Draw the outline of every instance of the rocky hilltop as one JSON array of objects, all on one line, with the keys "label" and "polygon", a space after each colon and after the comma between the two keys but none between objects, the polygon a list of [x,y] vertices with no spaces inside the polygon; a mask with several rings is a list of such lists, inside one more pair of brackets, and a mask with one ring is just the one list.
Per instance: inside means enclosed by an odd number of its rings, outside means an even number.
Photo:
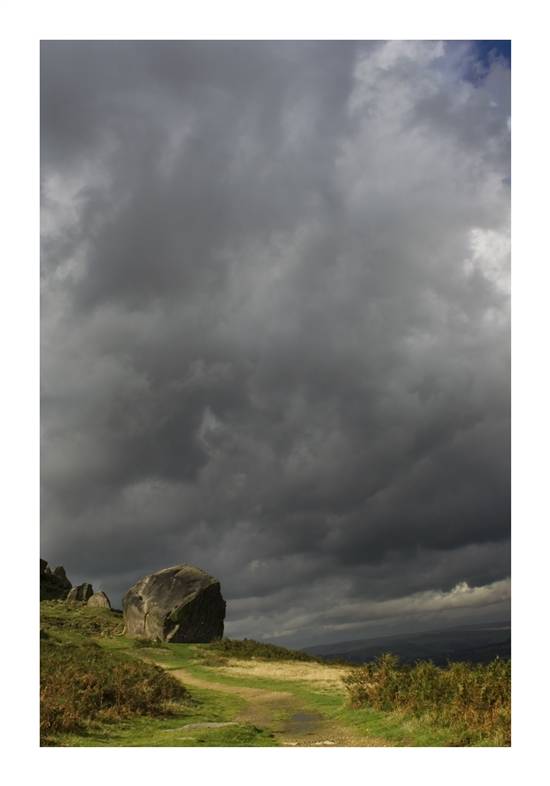
[{"label": "rocky hilltop", "polygon": [[[221,593],[220,582],[201,569],[187,564],[183,564],[160,570],[145,576],[127,591],[123,599],[123,610],[126,636],[137,638],[188,643],[206,643],[223,638],[226,604]],[[69,604],[85,604],[89,606],[111,609],[110,599],[103,591],[95,592],[88,581],[72,587],[63,567],[57,567],[52,571],[45,560],[40,559],[40,600],[62,600]]]},{"label": "rocky hilltop", "polygon": [[223,633],[226,604],[221,594],[220,585],[217,580],[199,568],[188,565],[177,565],[145,576],[129,589],[123,599],[123,607],[126,635],[166,641],[192,643],[205,643],[222,638]]},{"label": "rocky hilltop", "polygon": [[56,567],[53,571],[49,568],[47,561],[40,557],[40,600],[63,600],[73,603],[85,603],[90,606],[101,607],[111,609],[110,601],[105,592],[101,591],[94,593],[92,585],[86,582],[73,587],[66,575],[65,569],[61,566]]},{"label": "rocky hilltop", "polygon": [[46,560],[40,559],[40,600],[46,600],[65,599],[73,586],[66,575],[65,570],[61,565],[51,570]]}]

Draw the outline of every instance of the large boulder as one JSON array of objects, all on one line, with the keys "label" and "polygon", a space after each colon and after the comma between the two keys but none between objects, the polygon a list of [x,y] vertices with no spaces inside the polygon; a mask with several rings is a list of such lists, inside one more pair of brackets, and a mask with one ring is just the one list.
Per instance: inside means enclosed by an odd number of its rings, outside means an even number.
[{"label": "large boulder", "polygon": [[223,633],[226,604],[221,594],[219,582],[201,569],[188,565],[177,565],[146,576],[129,589],[123,599],[123,610],[126,634],[131,637],[158,639],[165,641],[195,643],[205,643],[222,638]]},{"label": "large boulder", "polygon": [[87,602],[90,597],[94,594],[92,585],[88,583],[83,583],[83,584],[73,587],[68,594],[66,600],[70,602]]},{"label": "large boulder", "polygon": [[40,600],[46,600],[65,599],[72,586],[66,575],[64,568],[60,566],[51,571],[46,560],[40,559]]},{"label": "large boulder", "polygon": [[106,608],[111,609],[111,605],[108,597],[104,591],[98,591],[89,597],[87,601],[87,605],[91,607],[102,607]]}]

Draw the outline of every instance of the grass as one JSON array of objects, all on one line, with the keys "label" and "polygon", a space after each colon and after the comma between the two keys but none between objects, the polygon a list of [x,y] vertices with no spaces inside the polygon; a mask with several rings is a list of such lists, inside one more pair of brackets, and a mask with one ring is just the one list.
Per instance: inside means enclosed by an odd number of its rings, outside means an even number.
[{"label": "grass", "polygon": [[123,627],[121,614],[108,609],[88,607],[84,604],[55,601],[41,602],[40,712],[40,732],[42,745],[54,744],[58,734],[84,732],[92,722],[118,721],[133,717],[166,715],[178,709],[191,698],[183,685],[155,664],[134,658],[115,648],[103,648],[98,644],[102,639],[116,641],[120,639]]},{"label": "grass", "polygon": [[[182,727],[176,728],[173,719],[162,721],[143,719],[130,723],[107,727],[103,730],[92,731],[83,736],[65,736],[61,742],[62,746],[81,747],[272,747],[277,745],[272,734],[248,725],[216,729],[206,729],[200,733]],[[183,717],[179,720],[188,722],[189,719]]]},{"label": "grass", "polygon": [[[318,713],[331,728],[373,745],[408,746],[509,745],[509,662],[476,667],[456,663],[444,670],[424,662],[413,667],[401,666],[396,659],[386,658],[372,665],[338,667],[302,653],[249,640],[227,640],[201,645],[154,642],[125,638],[120,613],[54,601],[41,603],[41,626],[43,713],[43,744],[67,746],[269,746],[281,744],[280,734],[288,714],[295,710]],[[292,696],[288,705],[272,707],[271,721],[251,717],[245,690],[241,695],[223,692],[223,686],[256,688]],[[186,688],[169,673],[179,668],[204,682]],[[233,723],[219,728],[189,728],[189,723]],[[337,682],[341,673],[346,676],[345,685]],[[330,669],[330,682],[323,683]]]},{"label": "grass", "polygon": [[[509,661],[477,666],[459,663],[452,664],[447,671],[425,661],[414,667],[402,667],[403,671],[411,670],[411,683],[423,698],[423,703],[415,705],[388,699],[382,704],[359,697],[351,686],[364,685],[364,674],[372,671],[373,666],[350,666],[346,680],[347,694],[294,680],[280,680],[250,675],[240,676],[216,671],[216,666],[224,665],[211,659],[212,645],[196,645],[174,644],[164,651],[153,656],[169,670],[183,668],[195,676],[210,678],[223,685],[238,685],[292,693],[305,710],[315,712],[362,735],[374,737],[389,745],[418,747],[433,746],[508,746],[510,742],[510,723],[509,719],[510,697],[509,678],[510,668]],[[496,721],[476,724],[473,714],[475,706],[471,692],[467,695],[465,686],[461,688],[460,677],[471,672],[477,673],[477,679],[493,685],[506,708]],[[440,697],[438,707],[430,694],[428,674],[433,674],[433,670],[444,673],[442,678],[454,683],[462,701],[446,709],[444,699]],[[396,666],[395,675],[397,679],[401,670],[394,657],[388,659]],[[489,693],[485,691],[484,696],[489,702]],[[388,665],[387,655],[384,661]]]},{"label": "grass", "polygon": [[41,712],[40,723],[42,744],[47,744],[51,737],[57,733],[81,729],[88,722],[96,719],[117,720],[133,716],[168,714],[170,702],[182,702],[190,697],[181,683],[156,665],[127,657],[123,654],[104,650],[94,642],[84,640],[78,644],[53,640],[49,637],[41,642]]},{"label": "grass", "polygon": [[56,744],[63,746],[92,747],[252,747],[271,747],[278,745],[270,731],[259,729],[249,723],[217,728],[186,728],[188,724],[220,722],[232,722],[245,703],[237,697],[229,696],[212,691],[192,688],[192,703],[172,710],[169,715],[135,717],[120,721],[89,724],[86,728],[78,732],[58,735]]},{"label": "grass", "polygon": [[194,689],[190,692],[168,672],[151,661],[170,647],[164,643],[127,639],[124,635],[121,614],[107,609],[88,607],[84,604],[67,604],[62,601],[43,601],[41,605],[41,641],[40,678],[41,714],[40,737],[42,746],[163,746],[271,746],[276,744],[272,734],[248,724],[239,724],[218,728],[184,728],[189,724],[220,722],[232,722],[244,703],[239,697],[222,695],[215,691]]},{"label": "grass", "polygon": [[407,715],[430,726],[449,729],[456,739],[456,744],[467,745],[476,744],[506,746],[511,744],[511,663],[497,658],[488,664],[451,663],[446,667],[439,667],[428,661],[421,661],[412,666],[400,664],[396,656],[385,654],[373,662],[352,670],[345,681],[353,706]]},{"label": "grass", "polygon": [[301,651],[293,650],[272,644],[259,642],[251,639],[235,640],[224,638],[219,641],[211,643],[208,647],[210,652],[216,653],[223,657],[243,659],[261,659],[266,660],[289,661],[320,662],[320,659]]},{"label": "grass", "polygon": [[54,633],[58,637],[64,634],[70,638],[76,636],[99,637],[122,635],[124,624],[121,612],[99,607],[88,607],[85,603],[75,602],[69,603],[59,600],[41,601],[40,608],[40,614],[41,632],[47,633]]}]

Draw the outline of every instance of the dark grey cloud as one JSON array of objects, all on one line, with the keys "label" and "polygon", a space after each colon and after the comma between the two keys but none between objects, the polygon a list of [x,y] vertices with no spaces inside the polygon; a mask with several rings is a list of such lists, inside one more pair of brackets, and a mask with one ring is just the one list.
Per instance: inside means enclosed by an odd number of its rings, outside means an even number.
[{"label": "dark grey cloud", "polygon": [[229,602],[228,633],[305,643],[378,629],[505,613],[508,601],[510,505],[509,410],[509,66],[495,56],[470,80],[477,49],[463,42],[102,42],[43,42],[41,67],[42,225],[42,552],[49,561],[64,563],[71,578],[92,580],[117,597],[145,571],[184,561],[198,564],[220,577]]}]

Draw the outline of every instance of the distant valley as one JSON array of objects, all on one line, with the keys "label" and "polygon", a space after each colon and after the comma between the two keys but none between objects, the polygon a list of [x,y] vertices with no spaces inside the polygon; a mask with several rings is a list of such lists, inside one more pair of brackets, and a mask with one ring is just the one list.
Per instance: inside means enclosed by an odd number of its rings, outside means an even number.
[{"label": "distant valley", "polygon": [[511,628],[509,620],[499,622],[457,626],[450,628],[332,643],[304,648],[305,652],[322,658],[344,660],[353,663],[369,662],[386,651],[398,655],[403,662],[429,659],[438,665],[444,665],[450,660],[456,660],[480,663],[487,663],[496,657],[511,658]]}]

